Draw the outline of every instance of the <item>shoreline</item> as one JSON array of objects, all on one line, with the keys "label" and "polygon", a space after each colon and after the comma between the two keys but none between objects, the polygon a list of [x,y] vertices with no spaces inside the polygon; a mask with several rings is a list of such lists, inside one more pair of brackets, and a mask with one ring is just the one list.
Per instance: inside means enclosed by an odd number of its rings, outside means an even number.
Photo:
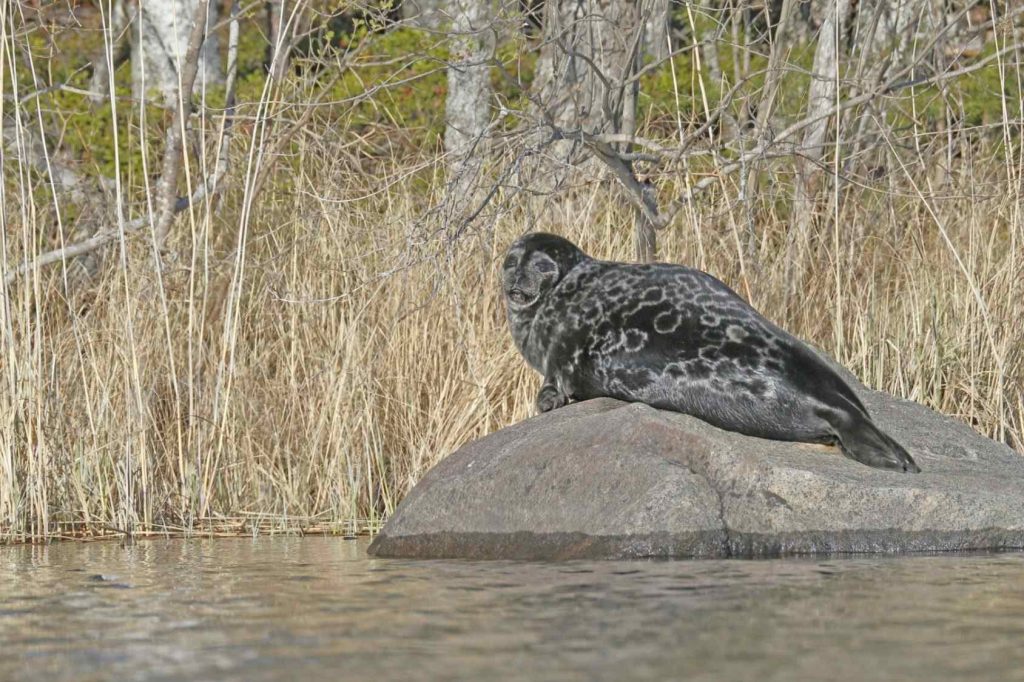
[{"label": "shoreline", "polygon": [[326,523],[311,523],[274,519],[255,522],[247,520],[234,520],[211,523],[189,529],[178,526],[157,526],[144,530],[130,532],[104,527],[100,524],[58,524],[58,526],[78,526],[60,528],[45,534],[19,535],[0,529],[0,548],[24,545],[46,545],[58,542],[85,543],[119,541],[129,547],[137,540],[166,539],[200,539],[291,536],[339,537],[348,540],[372,537],[378,533],[384,522],[364,520]]}]

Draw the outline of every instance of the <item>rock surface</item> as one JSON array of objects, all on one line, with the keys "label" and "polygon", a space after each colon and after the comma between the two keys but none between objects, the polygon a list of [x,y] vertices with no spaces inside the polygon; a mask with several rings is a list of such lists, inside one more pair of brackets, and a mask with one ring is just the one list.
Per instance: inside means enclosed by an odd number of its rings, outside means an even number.
[{"label": "rock surface", "polygon": [[370,548],[371,555],[383,557],[558,560],[571,559],[669,557],[743,557],[852,552],[857,553],[1024,549],[1024,456],[918,404],[860,388],[859,392],[877,424],[909,449],[924,473],[911,475],[872,469],[841,456],[838,448],[764,440],[727,432],[685,415],[604,399],[574,404],[516,424],[467,445],[435,466],[407,496]]}]

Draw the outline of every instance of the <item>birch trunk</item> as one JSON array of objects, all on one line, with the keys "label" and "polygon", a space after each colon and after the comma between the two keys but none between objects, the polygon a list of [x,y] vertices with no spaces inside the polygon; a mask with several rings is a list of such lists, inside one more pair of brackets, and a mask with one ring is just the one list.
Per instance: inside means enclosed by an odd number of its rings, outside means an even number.
[{"label": "birch trunk", "polygon": [[[777,24],[769,27],[767,34],[771,38],[769,58],[765,83],[760,96],[754,122],[754,134],[753,143],[760,146],[769,135],[784,72],[784,60],[795,0],[783,0]],[[758,169],[755,163],[748,173],[743,190],[742,201],[748,202],[758,195],[759,189]],[[748,227],[751,246],[756,241],[754,226],[751,221]]]},{"label": "birch trunk", "polygon": [[445,149],[452,162],[460,163],[474,152],[487,128],[490,118],[491,85],[490,78],[490,62],[494,48],[491,26],[494,19],[489,0],[451,0],[449,10],[452,16],[450,51],[450,61],[447,71]]},{"label": "birch trunk", "polygon": [[[947,65],[941,58],[943,46],[950,33],[944,37],[937,35],[937,29],[946,22],[939,0],[860,0],[851,21],[852,30],[851,56],[857,65],[851,79],[850,96],[871,90],[880,83],[920,61],[927,72],[944,69]],[[861,169],[888,165],[887,155],[876,150],[861,153],[863,147],[870,147],[870,140],[882,137],[890,131],[878,129],[880,125],[888,129],[886,112],[893,102],[891,98],[879,98],[872,106],[849,112],[843,119],[844,128],[853,130],[853,143],[846,151],[848,160],[844,165],[844,172],[855,174]],[[921,54],[920,50],[931,44],[932,54]],[[910,80],[917,75],[912,69],[906,76]]]},{"label": "birch trunk", "polygon": [[130,57],[130,42],[128,38],[128,28],[133,18],[126,7],[125,0],[113,0],[109,4],[99,3],[101,10],[109,8],[109,12],[103,17],[104,45],[92,59],[93,71],[90,81],[90,101],[94,104],[98,104],[108,99],[112,72]]},{"label": "birch trunk", "polygon": [[547,193],[562,185],[573,168],[585,167],[590,156],[583,144],[583,134],[633,133],[636,82],[628,82],[637,67],[644,37],[644,23],[639,3],[628,0],[549,0],[545,7],[543,32],[544,42],[538,62],[534,86],[534,114],[540,123],[538,142],[554,138],[553,143],[543,146],[542,158],[534,164],[528,183],[532,190]]},{"label": "birch trunk", "polygon": [[655,62],[660,62],[668,58],[671,52],[670,37],[670,14],[671,4],[670,0],[652,0],[645,4],[644,11],[645,36],[644,49],[645,54]]},{"label": "birch trunk", "polygon": [[400,4],[401,18],[406,25],[429,30],[438,30],[455,18],[451,12],[451,8],[445,7],[448,3],[444,0],[402,0]]},{"label": "birch trunk", "polygon": [[916,35],[919,31],[928,29],[935,23],[931,6],[936,4],[935,0],[861,0],[857,7],[855,26],[854,47],[861,51],[866,62],[872,66],[872,79],[877,82],[894,70],[907,65]]},{"label": "birch trunk", "polygon": [[452,19],[449,30],[450,59],[447,71],[448,89],[445,104],[445,128],[444,141],[448,171],[446,222],[456,224],[459,232],[463,230],[483,189],[481,178],[488,145],[486,137],[491,115],[491,62],[495,48],[494,33],[495,11],[491,0],[447,0],[445,11]]},{"label": "birch trunk", "polygon": [[[140,0],[132,31],[132,65],[135,96],[141,98],[153,92],[158,93],[166,105],[175,107],[181,71],[191,29],[192,18],[198,5],[197,0]],[[219,55],[219,42],[215,32],[209,30],[199,54],[198,73],[194,88],[199,91],[209,84],[222,83]],[[210,3],[207,18],[207,29],[217,22],[217,4]]]},{"label": "birch trunk", "polygon": [[[850,6],[850,0],[834,0],[823,20],[819,34],[812,70],[812,78],[808,93],[807,118],[822,115],[834,106],[836,101],[841,38],[844,33],[845,22]],[[798,162],[793,204],[793,217],[790,240],[805,241],[813,221],[817,192],[817,180],[820,175],[819,163],[823,157],[831,117],[824,117],[806,128],[802,143],[802,157]]]}]

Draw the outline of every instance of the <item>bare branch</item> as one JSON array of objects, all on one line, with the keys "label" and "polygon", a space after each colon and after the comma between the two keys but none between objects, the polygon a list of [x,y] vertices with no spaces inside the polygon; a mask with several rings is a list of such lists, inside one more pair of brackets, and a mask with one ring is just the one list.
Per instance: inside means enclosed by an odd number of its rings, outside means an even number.
[{"label": "bare branch", "polygon": [[599,141],[594,136],[586,140],[588,147],[606,164],[626,190],[631,204],[656,228],[662,228],[668,223],[658,212],[656,205],[652,205],[649,189],[638,180],[630,164],[622,159],[619,153],[611,147],[608,143]]},{"label": "bare branch", "polygon": [[[770,139],[761,140],[754,148],[716,169],[715,173],[704,178],[690,187],[684,195],[676,199],[666,211],[660,211],[650,203],[650,193],[637,178],[627,160],[607,144],[612,141],[618,141],[618,137],[577,134],[612,171],[615,176],[626,189],[629,200],[658,229],[667,226],[682,207],[699,194],[726,176],[746,167],[752,160],[791,157],[800,152],[792,146],[784,148],[783,144],[807,129],[841,112],[908,87],[939,84],[979,70],[1001,57],[1024,47],[1024,42],[1005,46],[978,62],[962,68],[911,81],[901,81],[914,65],[909,65],[875,88],[825,109],[820,109],[808,116],[793,123]],[[654,144],[643,145],[643,138],[629,139],[643,146],[655,155],[663,157],[667,161],[686,157],[689,143],[673,149]]]}]

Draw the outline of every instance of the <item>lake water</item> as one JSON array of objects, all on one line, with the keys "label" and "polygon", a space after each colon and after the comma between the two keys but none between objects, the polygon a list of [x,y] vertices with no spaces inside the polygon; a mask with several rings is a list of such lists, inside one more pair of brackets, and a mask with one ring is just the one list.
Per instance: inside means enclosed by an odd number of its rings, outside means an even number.
[{"label": "lake water", "polygon": [[807,680],[1024,680],[1024,555],[926,556],[902,558],[831,558],[759,561],[671,561],[537,563],[379,560],[366,558],[366,542],[317,537],[295,538],[142,541],[126,549],[113,542],[0,547],[0,680],[367,680]]}]

